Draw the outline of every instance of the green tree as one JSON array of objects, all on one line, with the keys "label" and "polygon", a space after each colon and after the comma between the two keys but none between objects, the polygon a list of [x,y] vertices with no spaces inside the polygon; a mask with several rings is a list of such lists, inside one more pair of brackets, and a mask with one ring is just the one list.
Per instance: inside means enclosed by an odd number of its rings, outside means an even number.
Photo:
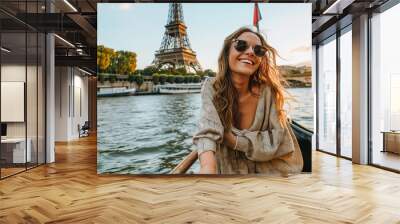
[{"label": "green tree", "polygon": [[165,84],[165,83],[167,80],[167,75],[165,74],[161,74],[159,80],[161,84]]},{"label": "green tree", "polygon": [[158,72],[158,69],[154,66],[149,66],[145,68],[144,67],[142,75],[147,76],[152,76],[153,74]]},{"label": "green tree", "polygon": [[113,52],[113,54],[111,56],[110,60],[110,64],[106,70],[105,71],[106,73],[115,74],[117,73],[117,68],[118,64],[117,63],[117,59],[118,55],[117,52]]},{"label": "green tree", "polygon": [[175,69],[176,76],[177,75],[185,75],[187,72],[185,68],[183,67]]},{"label": "green tree", "polygon": [[191,76],[186,75],[185,77],[184,75],[184,83],[189,83],[191,79]]},{"label": "green tree", "polygon": [[204,76],[204,72],[202,71],[196,71],[196,75],[200,76],[202,79]]},{"label": "green tree", "polygon": [[199,83],[201,79],[200,76],[196,75],[195,74],[193,81],[193,82],[198,83]]},{"label": "green tree", "polygon": [[171,73],[171,69],[161,68],[163,69],[159,69],[158,73],[163,74],[170,74]]},{"label": "green tree", "polygon": [[195,78],[195,76],[193,75],[191,76],[189,76],[189,83],[193,83]]},{"label": "green tree", "polygon": [[206,69],[203,73],[204,76],[215,77],[216,76],[216,72],[215,72],[210,69]]},{"label": "green tree", "polygon": [[129,63],[130,59],[129,52],[123,51],[117,51],[117,54],[115,59],[116,61],[116,73],[119,74],[127,74],[129,73],[130,61]]},{"label": "green tree", "polygon": [[142,75],[143,74],[143,70],[142,69],[138,69],[134,71],[133,74],[136,75]]},{"label": "green tree", "polygon": [[183,83],[184,81],[184,76],[180,75],[176,75],[178,76],[175,76],[175,81],[174,79],[175,83]]},{"label": "green tree", "polygon": [[110,83],[114,83],[117,79],[116,75],[114,74],[110,74],[112,75],[109,75],[108,79]]},{"label": "green tree", "polygon": [[174,75],[178,75],[178,72],[174,69],[167,71],[166,74]]},{"label": "green tree", "polygon": [[128,76],[128,80],[131,84],[132,83],[136,81],[136,77],[138,76],[131,74]]},{"label": "green tree", "polygon": [[128,70],[128,74],[133,74],[131,73],[135,72],[137,64],[137,57],[136,53],[132,52],[127,52],[128,62],[129,63]]},{"label": "green tree", "polygon": [[166,82],[170,83],[174,83],[175,79],[175,75],[168,75],[167,78]]},{"label": "green tree", "polygon": [[136,75],[136,80],[135,80],[140,90],[140,86],[144,83],[144,79],[143,76],[139,75],[137,77]]},{"label": "green tree", "polygon": [[98,80],[100,83],[104,83],[105,79],[105,75],[103,74],[99,74],[98,76]]},{"label": "green tree", "polygon": [[111,61],[114,54],[114,50],[112,48],[108,48],[102,45],[99,45],[97,48],[97,64],[99,72],[103,72],[107,71],[108,67],[111,65]]},{"label": "green tree", "polygon": [[152,76],[152,79],[153,83],[157,85],[160,81],[160,75],[158,73],[154,73]]}]

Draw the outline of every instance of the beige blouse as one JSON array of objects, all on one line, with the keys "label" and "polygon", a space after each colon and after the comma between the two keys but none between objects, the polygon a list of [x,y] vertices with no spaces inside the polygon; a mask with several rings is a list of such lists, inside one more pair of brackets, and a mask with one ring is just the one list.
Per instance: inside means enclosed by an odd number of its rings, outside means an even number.
[{"label": "beige blouse", "polygon": [[238,136],[237,150],[234,150],[223,144],[224,128],[222,124],[213,102],[214,90],[212,84],[215,79],[209,78],[204,83],[201,91],[202,101],[200,120],[198,126],[198,130],[193,137],[193,142],[197,150],[199,155],[206,151],[214,151],[217,163],[217,172],[220,174],[254,174],[256,173],[278,175],[284,175],[301,172],[303,165],[303,161],[299,145],[289,123],[285,128],[279,123],[274,100],[269,86],[263,88],[258,103],[254,121],[250,128],[241,130],[233,127],[232,132]]}]

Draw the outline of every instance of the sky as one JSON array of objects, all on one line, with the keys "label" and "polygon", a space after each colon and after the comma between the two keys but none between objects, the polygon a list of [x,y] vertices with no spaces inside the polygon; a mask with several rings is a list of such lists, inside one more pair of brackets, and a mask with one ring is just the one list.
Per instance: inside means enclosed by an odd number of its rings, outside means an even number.
[{"label": "sky", "polygon": [[[160,48],[168,16],[168,3],[98,3],[98,17],[97,30],[98,45],[103,45],[118,50],[132,51],[137,53],[137,68],[142,69],[150,65],[154,58],[154,52]],[[217,60],[224,38],[242,26],[252,26],[254,3],[182,3],[184,19],[191,47],[197,53],[197,58],[203,69],[217,70]],[[311,3],[259,3],[262,19],[259,24],[260,30],[266,37],[268,43],[274,47],[282,58],[277,59],[278,65],[296,65],[306,63],[311,64]]]}]

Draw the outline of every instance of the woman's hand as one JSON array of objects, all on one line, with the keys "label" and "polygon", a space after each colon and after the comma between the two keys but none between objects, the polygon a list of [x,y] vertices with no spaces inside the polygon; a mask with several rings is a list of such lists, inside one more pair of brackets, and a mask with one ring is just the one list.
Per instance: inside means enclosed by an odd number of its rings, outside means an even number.
[{"label": "woman's hand", "polygon": [[224,144],[228,146],[229,148],[233,149],[235,147],[236,139],[237,138],[236,135],[235,135],[230,131],[226,132],[224,132]]},{"label": "woman's hand", "polygon": [[216,174],[216,161],[215,156],[213,151],[207,151],[202,153],[201,153],[199,158],[200,162],[200,174]]}]

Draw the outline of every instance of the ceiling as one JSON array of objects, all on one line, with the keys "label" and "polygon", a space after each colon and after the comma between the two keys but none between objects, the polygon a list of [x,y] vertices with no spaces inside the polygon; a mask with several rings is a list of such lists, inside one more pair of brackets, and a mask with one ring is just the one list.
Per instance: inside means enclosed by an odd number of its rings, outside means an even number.
[{"label": "ceiling", "polygon": [[[97,3],[112,3],[153,2],[147,0],[143,1],[99,0],[48,0],[47,6],[45,0],[1,0],[0,5],[0,19],[2,32],[7,33],[12,33],[25,32],[25,28],[30,31],[49,32],[55,32],[59,37],[55,38],[56,50],[56,65],[73,65],[85,67],[94,72],[96,70],[97,10]],[[372,10],[386,2],[388,0],[277,0],[269,0],[270,3],[312,3],[312,31],[313,43],[317,43],[328,36],[335,32],[338,27],[345,26],[351,23],[351,18],[367,10]],[[201,0],[201,2],[217,2],[213,0]],[[21,41],[17,34],[13,34],[16,36],[15,41]],[[6,38],[12,38],[12,34],[8,34]],[[183,2],[199,2],[187,0]],[[232,0],[231,2],[244,2]],[[156,1],[159,2],[170,2],[168,1]]]}]

